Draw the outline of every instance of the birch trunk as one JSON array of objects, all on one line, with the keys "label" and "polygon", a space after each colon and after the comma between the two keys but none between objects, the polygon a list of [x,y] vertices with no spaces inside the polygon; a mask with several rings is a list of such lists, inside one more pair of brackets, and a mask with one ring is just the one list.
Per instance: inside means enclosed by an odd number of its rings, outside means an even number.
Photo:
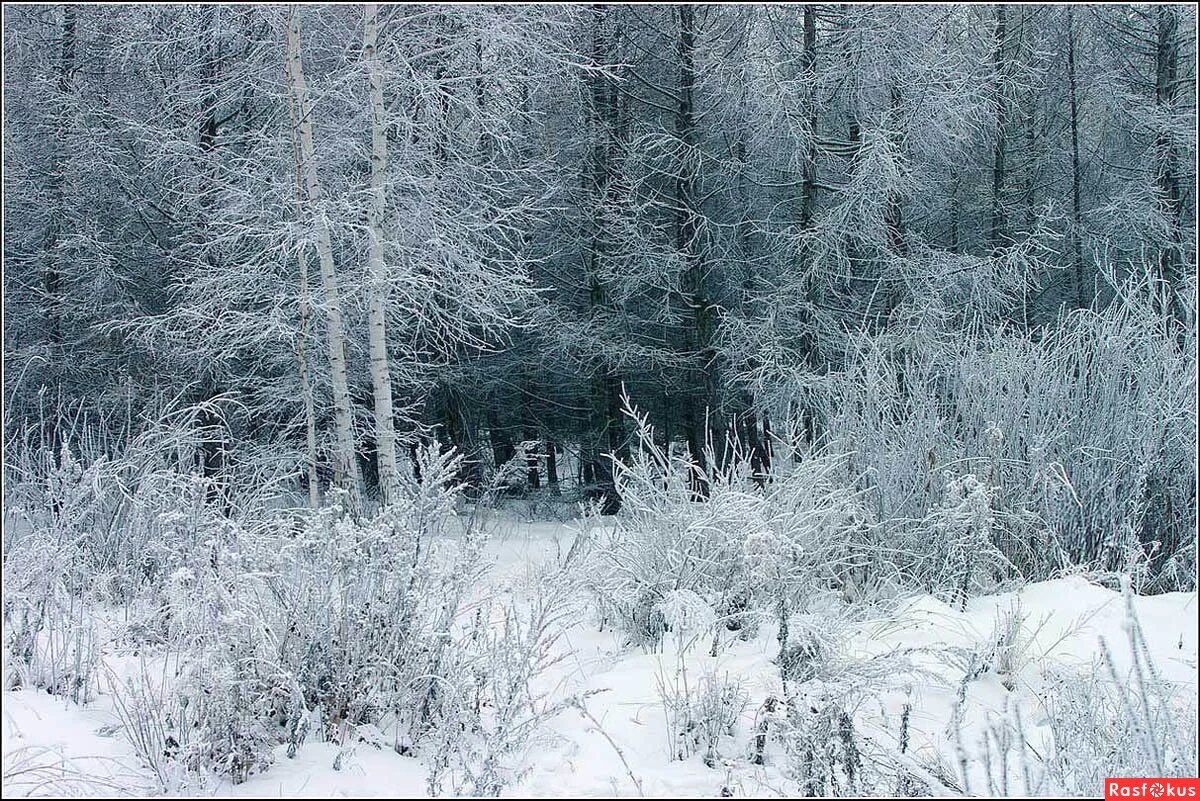
[{"label": "birch trunk", "polygon": [[360,483],[352,430],[352,421],[342,317],[328,223],[323,213],[317,207],[322,195],[316,165],[311,118],[311,106],[308,98],[301,57],[299,18],[294,7],[290,12],[287,45],[287,59],[290,82],[298,113],[298,131],[301,149],[301,159],[308,204],[313,215],[327,322],[327,340],[331,369],[331,381],[336,424],[335,480],[349,491],[351,505],[357,505]]},{"label": "birch trunk", "polygon": [[[320,508],[320,490],[317,469],[317,450],[315,404],[312,388],[306,347],[311,309],[307,252],[302,243],[297,254],[300,286],[299,309],[299,330],[295,344],[297,363],[305,417],[307,486],[309,507],[314,510]],[[301,166],[302,162],[298,137],[298,114],[289,79],[289,109],[292,152],[295,169],[295,185],[297,214],[304,206],[302,193],[303,179]]]},{"label": "birch trunk", "polygon": [[307,469],[309,508],[316,510],[320,505],[320,490],[317,472],[317,450],[314,399],[312,391],[305,342],[307,337],[310,303],[308,285],[308,265],[306,253],[301,249],[298,258],[300,277],[300,331],[297,338],[296,351],[305,415]]},{"label": "birch trunk", "polygon": [[382,499],[385,506],[393,500],[398,487],[396,445],[385,320],[387,285],[383,260],[383,241],[382,228],[386,205],[384,179],[387,163],[386,134],[384,125],[383,83],[376,52],[378,28],[378,4],[368,3],[364,12],[364,59],[367,63],[370,79],[371,131],[372,148],[370,181],[371,197],[368,213],[369,245],[369,364],[374,396],[374,410],[379,477]]}]

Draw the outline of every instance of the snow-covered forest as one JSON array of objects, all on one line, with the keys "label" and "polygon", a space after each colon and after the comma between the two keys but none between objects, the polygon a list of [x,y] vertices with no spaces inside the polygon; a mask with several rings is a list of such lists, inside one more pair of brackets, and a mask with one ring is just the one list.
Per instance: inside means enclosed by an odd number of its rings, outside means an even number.
[{"label": "snow-covered forest", "polygon": [[6,4],[3,11],[3,789],[4,795],[676,795],[751,796],[1102,795],[1105,776],[1197,776],[1196,9],[1188,5]]}]

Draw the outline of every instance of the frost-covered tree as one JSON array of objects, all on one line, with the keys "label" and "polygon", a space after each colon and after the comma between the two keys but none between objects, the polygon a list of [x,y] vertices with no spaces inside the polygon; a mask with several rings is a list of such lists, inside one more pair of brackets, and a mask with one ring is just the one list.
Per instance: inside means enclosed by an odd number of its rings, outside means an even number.
[{"label": "frost-covered tree", "polygon": [[[6,15],[5,393],[11,421],[43,421],[40,437],[55,443],[61,409],[131,421],[174,400],[198,405],[199,465],[210,478],[252,464],[292,471],[317,506],[323,485],[346,484],[369,505],[386,496],[424,441],[463,451],[462,478],[480,492],[501,472],[510,492],[553,488],[618,509],[612,459],[627,462],[633,450],[621,395],[649,415],[660,445],[683,447],[703,477],[710,449],[719,465],[745,444],[764,476],[780,432],[797,425],[808,443],[839,441],[854,398],[896,398],[895,416],[857,415],[881,449],[885,430],[930,414],[966,448],[985,428],[957,417],[979,388],[963,380],[967,348],[1065,342],[1094,323],[1142,316],[1148,291],[1182,352],[1194,336],[1195,13],[1183,6],[919,6],[900,16],[890,6],[499,6],[478,7],[18,6]],[[923,517],[943,502],[936,488],[912,515]],[[1145,494],[1182,500],[1150,477]],[[847,386],[872,376],[894,388]]]}]

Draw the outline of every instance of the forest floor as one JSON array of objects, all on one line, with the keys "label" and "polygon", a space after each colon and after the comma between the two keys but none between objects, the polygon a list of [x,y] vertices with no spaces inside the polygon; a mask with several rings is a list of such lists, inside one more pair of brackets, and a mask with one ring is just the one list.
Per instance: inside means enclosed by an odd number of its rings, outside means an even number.
[{"label": "forest floor", "polygon": [[[765,699],[782,695],[775,624],[763,624],[752,638],[742,640],[735,631],[722,632],[723,647],[712,657],[711,635],[680,653],[679,642],[668,635],[657,653],[627,644],[619,632],[600,630],[594,621],[583,616],[565,627],[555,645],[562,658],[536,680],[550,698],[582,694],[586,717],[576,708],[565,709],[532,736],[522,757],[524,771],[505,793],[518,796],[688,795],[774,795],[782,791],[785,770],[770,758],[756,765],[751,751]],[[866,695],[851,712],[860,737],[898,743],[908,705],[905,755],[914,769],[962,781],[958,743],[965,746],[968,780],[978,793],[986,789],[978,746],[988,726],[1020,707],[1026,740],[1036,749],[1046,746],[1045,697],[1047,688],[1063,671],[1099,665],[1101,636],[1109,644],[1119,672],[1130,669],[1125,602],[1120,593],[1073,576],[968,601],[962,611],[930,596],[911,598],[859,614],[837,616],[838,659],[863,661],[878,655],[904,653],[917,670]],[[156,784],[119,731],[110,696],[103,691],[85,708],[41,691],[4,691],[2,715],[4,795],[154,795]],[[310,741],[290,760],[281,745],[272,767],[237,786],[219,781],[188,792],[219,796],[424,796],[427,770],[421,761],[362,741],[345,749],[340,770],[333,769],[339,746]],[[679,742],[669,735],[661,688],[715,673],[737,684],[746,699],[734,731],[706,763],[703,752],[672,760]],[[1163,679],[1196,691],[1197,594],[1174,593],[1133,599],[1152,658]],[[508,594],[517,600],[535,584],[538,568],[567,550],[577,533],[571,523],[519,523],[509,520],[489,547],[489,583],[479,591]],[[970,681],[962,681],[970,654],[996,653],[997,632],[1019,607],[1020,633],[999,661]],[[105,662],[116,674],[135,669],[139,661],[114,649],[105,651]],[[954,733],[956,699],[961,695],[958,731]]]}]

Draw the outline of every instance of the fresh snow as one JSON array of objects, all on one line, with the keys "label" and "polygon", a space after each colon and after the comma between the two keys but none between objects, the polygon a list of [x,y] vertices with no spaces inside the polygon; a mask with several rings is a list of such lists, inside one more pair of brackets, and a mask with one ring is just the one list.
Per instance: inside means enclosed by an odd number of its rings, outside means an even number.
[{"label": "fresh snow", "polygon": [[[764,624],[752,640],[741,641],[730,631],[716,658],[708,654],[712,636],[704,637],[679,660],[677,640],[669,634],[656,654],[626,644],[621,632],[602,631],[587,617],[567,627],[557,645],[564,657],[536,681],[552,698],[580,694],[590,718],[570,707],[540,729],[526,748],[523,778],[507,789],[508,796],[592,796],[633,795],[642,794],[714,796],[727,786],[736,796],[780,793],[781,777],[776,766],[752,764],[749,753],[726,753],[710,768],[698,753],[683,761],[669,759],[667,723],[658,687],[682,665],[692,679],[713,671],[740,683],[749,700],[742,714],[738,744],[748,743],[764,698],[781,694],[775,626]],[[1018,605],[1024,616],[1021,655],[1011,680],[989,671],[968,684],[961,739],[969,751],[988,721],[1020,706],[1030,743],[1046,742],[1038,695],[1056,668],[1087,670],[1100,655],[1099,640],[1105,637],[1121,672],[1129,668],[1124,599],[1120,593],[1074,576],[1027,585],[1012,592],[970,599],[962,612],[931,596],[913,597],[866,619],[839,624],[844,656],[866,657],[904,650],[924,673],[863,702],[855,711],[856,725],[870,736],[895,739],[904,704],[911,704],[909,754],[955,766],[955,742],[949,727],[963,669],[951,656],[986,646],[998,621]],[[4,796],[67,795],[71,796],[152,795],[157,784],[120,733],[110,696],[102,686],[98,698],[84,708],[37,690],[4,691],[2,724]],[[273,766],[237,787],[220,780],[205,789],[215,796],[298,796],[313,797],[425,795],[427,773],[420,761],[361,740],[344,752],[340,771],[332,768],[339,750],[334,743],[307,742],[291,760],[280,745]],[[1197,656],[1197,598],[1195,592],[1136,597],[1133,602],[1160,677],[1195,693]],[[489,546],[490,584],[479,590],[523,597],[540,568],[567,551],[578,532],[573,524],[508,522]],[[106,650],[105,664],[118,675],[138,670],[139,658]]]}]

